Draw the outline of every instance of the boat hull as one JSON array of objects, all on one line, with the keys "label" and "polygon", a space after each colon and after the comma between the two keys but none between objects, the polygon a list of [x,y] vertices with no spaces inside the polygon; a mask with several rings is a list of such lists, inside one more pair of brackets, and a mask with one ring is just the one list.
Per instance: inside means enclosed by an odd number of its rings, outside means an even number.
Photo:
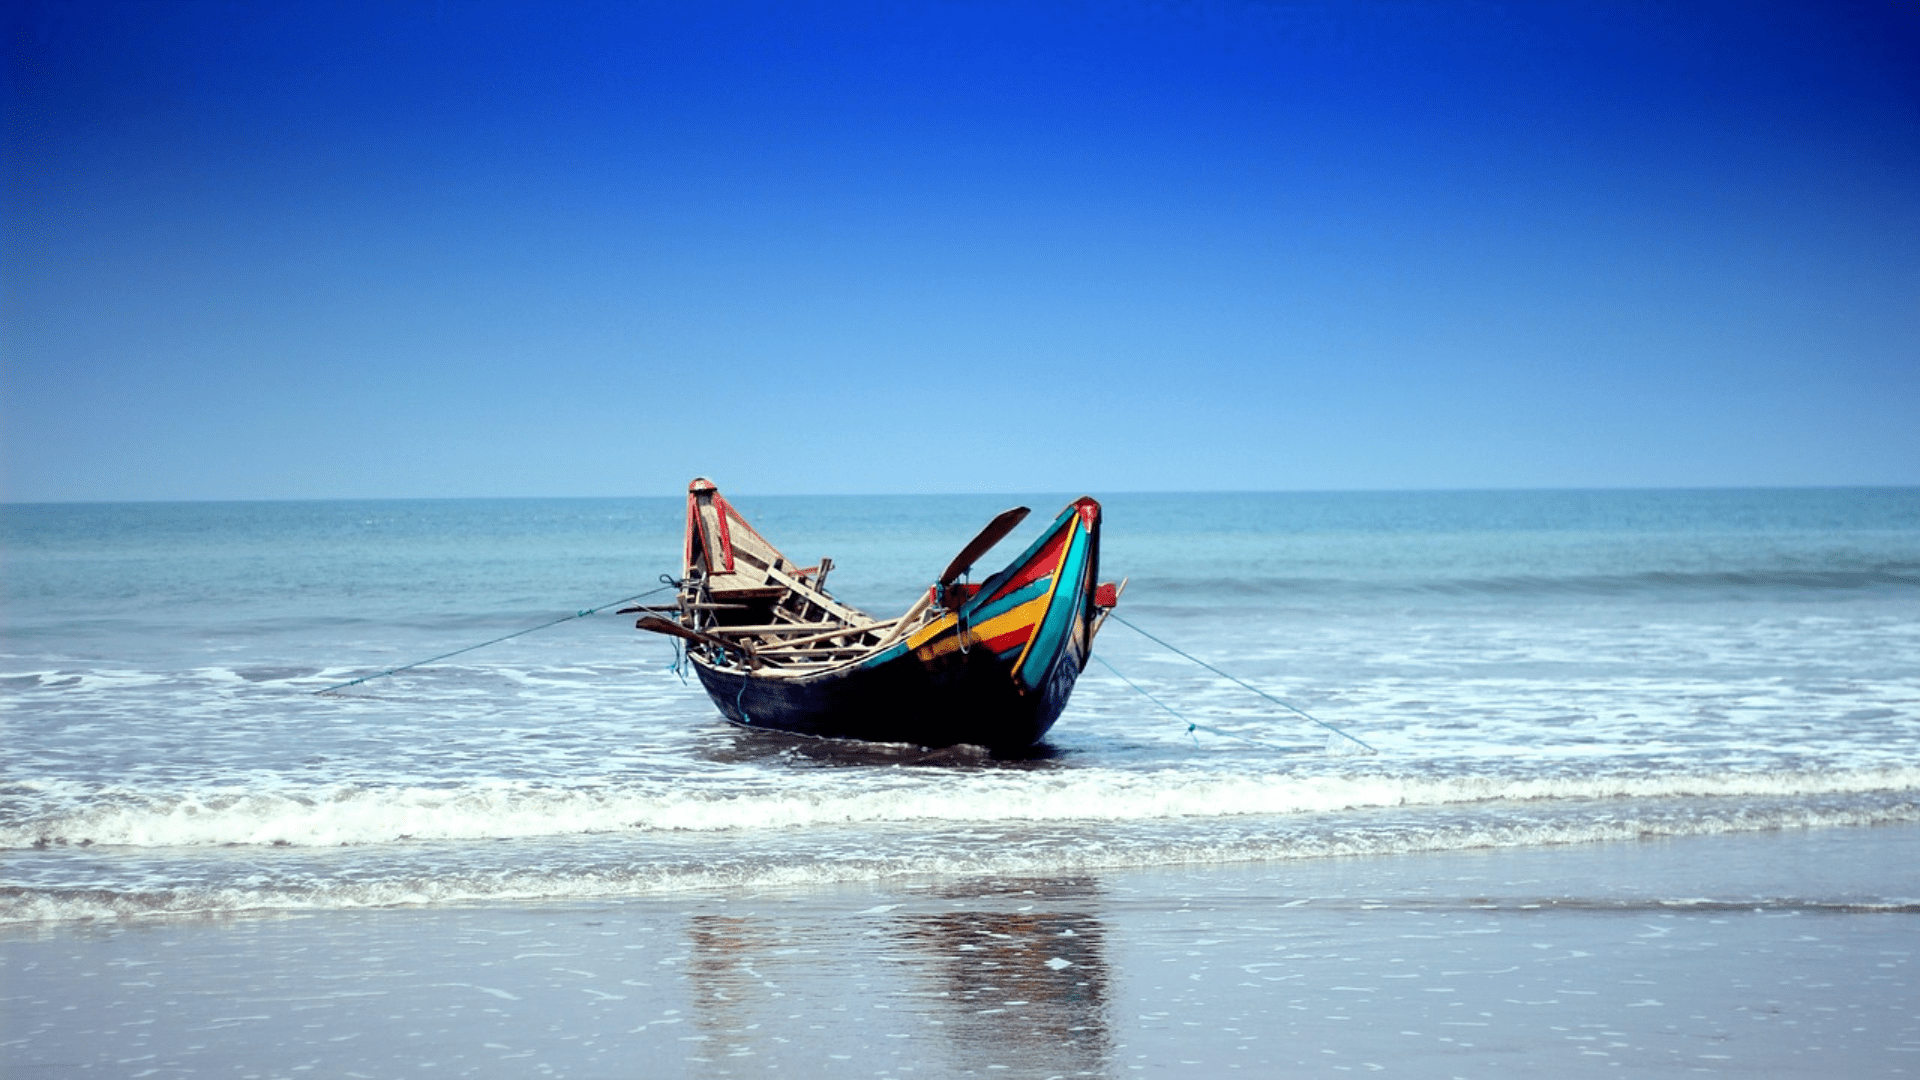
[{"label": "boat hull", "polygon": [[729,721],[746,726],[805,735],[936,747],[973,743],[1002,754],[1025,749],[1041,740],[1063,711],[1084,658],[1064,651],[1038,691],[1023,691],[1012,679],[1008,664],[983,649],[964,654],[954,653],[935,664],[922,665],[908,652],[886,663],[802,679],[768,680],[714,667],[695,659],[694,670],[716,706]]},{"label": "boat hull", "polygon": [[705,689],[724,716],[737,724],[807,735],[926,746],[979,745],[1001,753],[1023,750],[1038,742],[1057,721],[1088,658],[1101,610],[1097,577],[1101,512],[1097,501],[1082,498],[1070,506],[1022,555],[978,586],[935,586],[939,613],[896,640],[865,656],[809,674],[767,677],[741,655],[722,650],[690,650],[690,659]]}]

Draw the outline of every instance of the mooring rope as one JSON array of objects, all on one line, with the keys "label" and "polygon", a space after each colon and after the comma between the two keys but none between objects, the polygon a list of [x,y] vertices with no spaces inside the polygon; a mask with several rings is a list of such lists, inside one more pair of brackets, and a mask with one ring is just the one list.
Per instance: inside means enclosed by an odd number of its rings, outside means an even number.
[{"label": "mooring rope", "polygon": [[566,622],[595,614],[602,610],[649,597],[679,586],[679,582],[662,575],[663,584],[659,587],[645,592],[578,611],[535,626],[421,660],[388,669],[314,691],[315,694],[325,694],[449,658],[532,633]]},{"label": "mooring rope", "polygon": [[1363,740],[1315,717],[1305,711],[1262,690],[1174,646],[1132,623],[1115,612],[1108,612],[1110,617],[1159,645],[1200,666],[1362,747],[1370,754],[1379,751]]},{"label": "mooring rope", "polygon": [[[1273,745],[1252,737],[1194,722],[1133,681],[1110,662],[1096,653],[1091,657],[1134,690],[1187,726],[1187,732],[1191,737],[1195,731],[1204,731],[1208,733],[1241,740],[1263,746]],[[1196,747],[1199,742],[1195,736]]]}]

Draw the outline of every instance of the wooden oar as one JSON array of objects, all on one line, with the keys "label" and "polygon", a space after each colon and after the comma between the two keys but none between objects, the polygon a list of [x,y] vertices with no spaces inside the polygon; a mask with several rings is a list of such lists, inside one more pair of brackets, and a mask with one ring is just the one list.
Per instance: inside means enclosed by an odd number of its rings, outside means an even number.
[{"label": "wooden oar", "polygon": [[695,631],[655,615],[647,615],[636,621],[636,628],[678,637],[689,641],[745,654],[751,666],[758,666],[755,651],[749,643],[727,641],[718,637]]},{"label": "wooden oar", "polygon": [[970,569],[973,563],[987,552],[1016,528],[1031,511],[1026,507],[1015,507],[999,514],[953,559],[939,579],[938,586],[942,591]]}]

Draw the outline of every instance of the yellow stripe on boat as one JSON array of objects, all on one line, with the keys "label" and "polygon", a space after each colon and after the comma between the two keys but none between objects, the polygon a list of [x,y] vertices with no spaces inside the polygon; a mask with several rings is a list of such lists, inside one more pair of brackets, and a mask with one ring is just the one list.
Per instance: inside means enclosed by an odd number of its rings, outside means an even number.
[{"label": "yellow stripe on boat", "polygon": [[964,635],[957,633],[942,637],[945,632],[954,628],[956,618],[950,613],[909,637],[909,646],[921,660],[930,660],[962,649],[962,638],[968,648],[1027,626],[1035,625],[1045,611],[1051,596],[1041,595],[982,623],[969,625]]},{"label": "yellow stripe on boat", "polygon": [[917,651],[928,642],[952,629],[958,619],[953,613],[947,613],[908,635],[907,642],[909,649]]}]

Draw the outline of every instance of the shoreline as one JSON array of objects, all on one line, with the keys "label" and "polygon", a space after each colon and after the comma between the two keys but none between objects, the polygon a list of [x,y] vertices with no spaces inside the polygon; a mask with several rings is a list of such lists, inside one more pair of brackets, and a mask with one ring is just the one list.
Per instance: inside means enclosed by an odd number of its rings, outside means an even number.
[{"label": "shoreline", "polygon": [[1553,846],[1172,867],[1043,877],[918,879],[779,890],[0,927],[5,1060],[37,1074],[105,1068],[124,1075],[232,1068],[256,1075],[387,1075],[415,1066],[459,1076],[630,1076],[639,1062],[648,1076],[1108,1076],[1235,1069],[1412,1077],[1617,1074],[1910,1076],[1919,1074],[1920,825],[1884,825]]}]

